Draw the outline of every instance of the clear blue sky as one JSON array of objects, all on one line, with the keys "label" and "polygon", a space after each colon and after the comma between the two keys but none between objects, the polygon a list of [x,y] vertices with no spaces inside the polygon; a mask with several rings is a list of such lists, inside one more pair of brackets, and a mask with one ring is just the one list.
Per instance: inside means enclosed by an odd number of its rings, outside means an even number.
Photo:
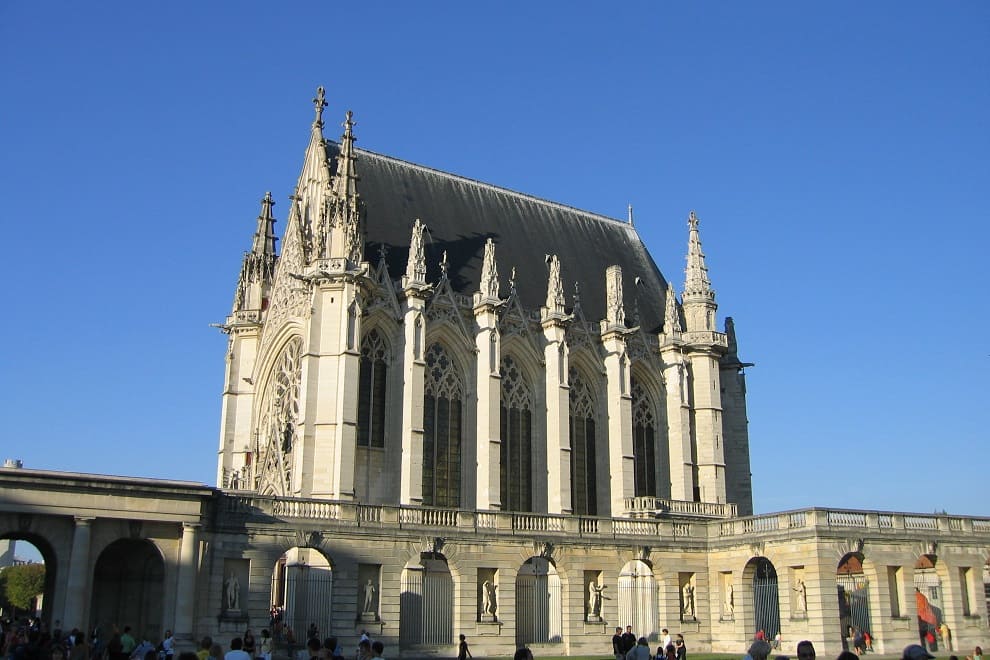
[{"label": "clear blue sky", "polygon": [[819,505],[989,515],[986,503],[990,364],[987,255],[990,202],[990,4],[983,2],[764,2],[496,3],[50,2],[0,2],[0,164],[7,301],[0,329],[0,453],[36,468],[175,478],[213,483],[226,338],[207,324],[224,320],[264,191],[274,191],[280,232],[308,136],[315,86],[327,87],[330,138],[347,108],[355,111],[359,146],[618,218],[634,204],[637,227],[663,273],[682,288],[688,210],[697,209],[721,317],[733,315],[748,373],[752,468],[757,512]]}]

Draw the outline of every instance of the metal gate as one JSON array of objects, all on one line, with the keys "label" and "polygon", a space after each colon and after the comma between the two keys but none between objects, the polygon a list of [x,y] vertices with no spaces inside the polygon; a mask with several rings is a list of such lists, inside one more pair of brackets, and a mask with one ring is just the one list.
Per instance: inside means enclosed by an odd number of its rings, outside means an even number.
[{"label": "metal gate", "polygon": [[407,567],[402,573],[400,585],[400,646],[407,647],[422,645],[448,645],[453,643],[453,581],[445,562],[441,560],[427,560],[424,567]]},{"label": "metal gate", "polygon": [[620,574],[618,581],[618,609],[619,615],[617,625],[631,625],[636,635],[645,637],[652,642],[658,639],[657,632],[658,610],[657,586],[652,571],[645,575],[634,568],[631,574]]},{"label": "metal gate", "polygon": [[776,572],[772,564],[764,558],[759,558],[756,563],[753,581],[753,591],[754,631],[763,631],[767,639],[773,639],[780,630],[780,619],[778,581]]},{"label": "metal gate", "polygon": [[934,568],[916,569],[914,576],[914,580],[917,616],[918,620],[919,636],[923,641],[927,632],[931,631],[936,639],[938,639],[937,629],[943,621],[943,611],[941,581]]},{"label": "metal gate", "polygon": [[844,633],[851,626],[860,631],[872,632],[869,604],[869,588],[868,581],[863,574],[841,574],[837,576],[838,592],[838,601],[840,616],[840,628]]},{"label": "metal gate", "polygon": [[518,646],[536,643],[558,643],[562,641],[562,614],[561,585],[559,577],[555,572],[549,572],[549,563],[544,560],[539,560],[546,566],[527,563],[519,572],[516,582],[516,642]]},{"label": "metal gate", "polygon": [[[332,571],[326,567],[310,566],[303,564],[292,564],[285,566],[284,589],[279,589],[279,585],[273,583],[273,594],[283,595],[283,622],[291,626],[296,639],[301,642],[311,626],[315,625],[320,635],[325,637],[331,635]],[[273,582],[278,579],[279,573],[277,570],[273,576]]]}]

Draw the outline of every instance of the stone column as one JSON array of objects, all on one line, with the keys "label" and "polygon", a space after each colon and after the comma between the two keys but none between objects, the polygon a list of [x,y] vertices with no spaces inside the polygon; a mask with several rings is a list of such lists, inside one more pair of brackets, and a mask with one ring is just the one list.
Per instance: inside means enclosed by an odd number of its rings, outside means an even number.
[{"label": "stone column", "polygon": [[193,621],[197,571],[198,573],[198,552],[199,548],[198,533],[200,525],[195,523],[183,523],[178,569],[177,590],[175,605],[174,632],[177,639],[181,641],[193,641]]},{"label": "stone column", "polygon": [[65,608],[62,620],[64,629],[70,630],[74,627],[84,630],[88,628],[86,616],[88,589],[88,578],[90,574],[90,559],[91,525],[94,517],[76,517],[75,526],[70,557],[66,594]]},{"label": "stone column", "polygon": [[499,373],[500,345],[495,304],[496,300],[475,293],[474,313],[478,328],[475,340],[477,355],[476,364],[477,412],[477,475],[475,508],[482,510],[501,508],[500,479],[501,475],[500,402],[501,377]]},{"label": "stone column", "polygon": [[680,343],[661,336],[661,355],[664,366],[663,370],[666,390],[667,424],[671,486],[671,500],[694,501],[694,468],[691,450],[690,411],[687,368],[680,350]]},{"label": "stone column", "polygon": [[412,282],[407,284],[404,291],[406,296],[403,315],[403,338],[401,350],[402,388],[402,398],[400,496],[400,504],[417,505],[422,503],[423,422],[425,371],[425,298],[430,288],[424,284]]},{"label": "stone column", "polygon": [[547,490],[548,513],[569,513],[573,511],[571,499],[571,454],[569,428],[569,388],[567,380],[568,368],[568,354],[562,315],[551,316],[544,307],[543,331],[546,342],[544,349],[546,406]]}]

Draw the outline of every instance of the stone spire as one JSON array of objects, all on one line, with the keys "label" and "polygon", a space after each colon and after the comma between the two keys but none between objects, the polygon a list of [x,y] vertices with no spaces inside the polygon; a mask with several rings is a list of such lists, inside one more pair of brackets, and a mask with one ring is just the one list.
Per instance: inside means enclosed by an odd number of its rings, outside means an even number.
[{"label": "stone spire", "polygon": [[711,286],[705,261],[705,256],[702,250],[698,227],[699,221],[694,211],[691,211],[688,219],[689,237],[685,283],[682,299],[686,322],[687,332],[706,331],[715,331],[715,312],[717,308],[715,301],[715,293]]},{"label": "stone spire", "polygon": [[557,255],[550,255],[548,259],[549,267],[548,285],[547,296],[545,305],[548,316],[561,317],[565,316],[565,300],[560,269],[560,263]]},{"label": "stone spire", "polygon": [[274,231],[275,220],[272,211],[274,204],[270,191],[266,193],[261,202],[261,212],[257,219],[256,230],[253,237],[251,250],[245,253],[235,295],[233,310],[235,315],[239,312],[254,311],[259,312],[264,308],[274,276],[275,265],[277,258],[275,251],[276,237]]},{"label": "stone spire", "polygon": [[668,336],[672,336],[681,332],[680,318],[677,312],[676,301],[676,293],[672,283],[668,283],[665,305],[664,330],[664,334]]},{"label": "stone spire", "polygon": [[712,290],[702,249],[698,227],[699,221],[693,209],[689,215],[688,221],[689,229],[689,238],[686,273],[684,296],[702,296],[714,300],[714,291]]},{"label": "stone spire", "polygon": [[340,141],[340,149],[328,204],[329,227],[331,235],[327,256],[331,258],[344,258],[353,263],[359,263],[363,257],[363,232],[362,219],[363,205],[355,185],[359,179],[356,173],[353,128],[355,124],[352,111],[347,111],[343,125],[344,131]]},{"label": "stone spire", "polygon": [[499,285],[497,267],[495,259],[495,246],[492,239],[488,238],[485,245],[481,277],[480,290],[482,299],[489,300],[499,300]]},{"label": "stone spire", "polygon": [[606,322],[609,327],[625,328],[625,315],[623,303],[622,270],[620,266],[616,265],[611,265],[606,270]]},{"label": "stone spire", "polygon": [[423,234],[425,226],[417,217],[413,226],[406,272],[403,285],[407,286],[412,284],[425,285],[426,281],[426,272],[425,249],[423,239]]}]

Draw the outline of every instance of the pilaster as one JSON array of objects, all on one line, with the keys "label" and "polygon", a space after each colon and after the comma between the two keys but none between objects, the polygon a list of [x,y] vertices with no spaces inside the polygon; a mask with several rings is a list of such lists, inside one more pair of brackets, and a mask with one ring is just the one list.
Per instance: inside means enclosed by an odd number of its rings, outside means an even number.
[{"label": "pilaster", "polygon": [[298,495],[348,500],[354,498],[354,478],[353,467],[355,458],[358,394],[356,385],[359,381],[362,293],[360,279],[367,267],[364,263],[362,271],[347,271],[345,259],[334,259],[320,265],[328,267],[314,279],[313,308],[308,331],[309,347],[303,358],[303,405],[306,409],[303,451],[294,453],[296,464],[293,473],[300,475],[293,489]]},{"label": "pilaster", "polygon": [[422,505],[423,426],[425,370],[425,303],[429,288],[425,284],[412,282],[406,284],[404,291],[402,344],[400,348],[403,376],[402,389],[400,505]]},{"label": "pilaster", "polygon": [[90,553],[92,517],[86,517],[76,516],[70,556],[65,606],[62,621],[66,631],[75,627],[82,629],[87,629],[86,603],[89,599]]},{"label": "pilaster", "polygon": [[632,413],[629,374],[629,361],[627,356],[624,333],[613,328],[603,332],[602,340],[605,351],[604,363],[606,375],[608,424],[607,465],[609,477],[609,512],[600,512],[600,515],[622,516],[625,512],[624,498],[634,496],[634,458],[632,436]]},{"label": "pilaster", "polygon": [[192,523],[183,523],[178,570],[178,578],[176,598],[174,631],[176,638],[180,641],[193,641],[193,627],[199,543],[198,536],[200,525]]},{"label": "pilaster", "polygon": [[666,388],[667,425],[669,452],[671,498],[675,500],[694,501],[694,463],[692,457],[688,369],[679,342],[668,336],[663,338],[660,351],[664,367],[663,371]]},{"label": "pilaster", "polygon": [[251,322],[240,322],[225,328],[229,336],[224,388],[222,396],[221,426],[217,476],[216,483],[218,487],[243,487],[247,485],[231,481],[231,475],[239,473],[246,464],[246,455],[251,449],[251,427],[255,390],[253,377],[261,331],[261,325]]},{"label": "pilaster", "polygon": [[501,508],[502,500],[500,489],[501,440],[500,413],[501,378],[499,373],[500,339],[497,324],[496,306],[497,300],[479,293],[475,295],[474,315],[477,326],[476,337],[476,359],[477,423],[477,474],[475,508],[482,510]]},{"label": "pilaster", "polygon": [[688,354],[691,376],[693,414],[693,441],[697,465],[699,500],[703,502],[724,503],[726,498],[725,470],[718,354],[712,350],[692,348]]},{"label": "pilaster", "polygon": [[547,495],[548,513],[572,513],[570,474],[571,476],[571,456],[569,422],[569,387],[567,382],[568,364],[568,352],[562,315],[551,315],[544,307],[542,326],[546,342],[544,349],[546,406]]}]

